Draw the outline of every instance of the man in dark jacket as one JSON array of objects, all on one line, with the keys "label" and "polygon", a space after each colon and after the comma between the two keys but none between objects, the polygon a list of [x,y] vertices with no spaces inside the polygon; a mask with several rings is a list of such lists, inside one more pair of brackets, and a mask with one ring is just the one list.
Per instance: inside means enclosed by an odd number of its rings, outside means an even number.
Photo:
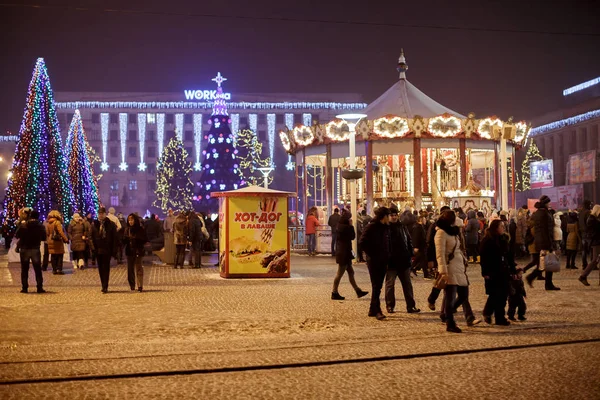
[{"label": "man in dark jacket", "polygon": [[29,219],[25,222],[20,223],[14,236],[19,240],[21,271],[21,278],[22,288],[21,293],[28,293],[28,285],[29,263],[31,260],[35,274],[38,293],[45,293],[43,286],[43,279],[41,263],[41,255],[40,248],[41,242],[46,240],[46,231],[39,219],[39,214],[36,210],[32,210],[30,214]]},{"label": "man in dark jacket", "polygon": [[413,245],[414,261],[411,269],[416,273],[420,268],[423,272],[424,279],[430,279],[430,273],[427,261],[427,245],[425,225],[427,222],[428,214],[424,211],[420,211],[417,221],[413,226],[411,233],[412,245]]},{"label": "man in dark jacket", "polygon": [[202,266],[201,259],[202,261],[202,243],[204,239],[204,236],[202,232],[202,229],[204,225],[203,217],[201,214],[191,211],[189,217],[188,225],[190,248],[190,258],[189,265],[193,268],[201,268]]},{"label": "man in dark jacket", "polygon": [[331,254],[334,258],[336,256],[335,245],[336,247],[337,235],[337,228],[340,218],[339,209],[335,207],[334,212],[328,219],[328,224],[331,228],[332,241],[331,242]]},{"label": "man in dark jacket", "polygon": [[386,318],[381,311],[380,298],[381,291],[386,274],[391,255],[391,238],[389,226],[389,209],[385,207],[381,207],[377,209],[375,218],[365,229],[361,237],[359,242],[367,257],[367,262],[372,288],[372,293],[370,307],[368,315],[371,317],[376,317],[379,321]]},{"label": "man in dark jacket", "polygon": [[116,226],[107,216],[105,207],[99,207],[98,218],[92,226],[92,238],[97,256],[99,274],[102,288],[102,293],[107,293],[110,275],[110,260],[112,256],[115,256],[117,235]]},{"label": "man in dark jacket", "polygon": [[467,251],[467,255],[470,261],[477,262],[478,252],[477,250],[479,243],[480,223],[476,216],[476,213],[473,209],[468,212],[468,220],[465,229],[465,239]]},{"label": "man in dark jacket", "polygon": [[399,221],[398,210],[396,207],[392,206],[390,210],[389,222],[391,242],[391,256],[386,274],[385,283],[385,296],[386,308],[388,313],[394,313],[395,303],[395,281],[397,276],[401,283],[408,313],[417,313],[421,311],[416,306],[413,294],[413,289],[410,277],[411,263],[411,258],[413,254],[413,248],[410,235],[408,229],[403,223]]},{"label": "man in dark jacket", "polygon": [[588,264],[587,257],[590,252],[590,241],[589,236],[587,233],[587,221],[590,215],[591,207],[592,204],[590,200],[586,199],[583,203],[583,206],[579,213],[578,218],[579,237],[581,238],[582,242],[582,261],[583,269],[585,269]]},{"label": "man in dark jacket", "polygon": [[145,226],[147,237],[153,251],[161,250],[164,246],[164,238],[162,225],[157,219],[155,214],[151,214],[150,220],[146,221]]},{"label": "man in dark jacket", "polygon": [[[536,211],[532,214],[531,218],[533,226],[534,240],[535,249],[540,252],[540,257],[543,257],[545,254],[553,251],[553,244],[554,220],[549,211],[549,204],[551,200],[548,196],[543,195],[535,205]],[[560,288],[555,286],[552,281],[553,273],[546,270],[545,283],[545,290],[560,290]],[[532,280],[542,273],[538,268],[533,273],[528,276],[527,280]]]},{"label": "man in dark jacket", "polygon": [[357,247],[358,257],[358,262],[365,262],[363,255],[364,251],[360,243],[360,239],[364,230],[372,220],[372,217],[367,214],[366,209],[363,209],[359,215],[357,222],[357,238],[359,239],[359,243]]}]

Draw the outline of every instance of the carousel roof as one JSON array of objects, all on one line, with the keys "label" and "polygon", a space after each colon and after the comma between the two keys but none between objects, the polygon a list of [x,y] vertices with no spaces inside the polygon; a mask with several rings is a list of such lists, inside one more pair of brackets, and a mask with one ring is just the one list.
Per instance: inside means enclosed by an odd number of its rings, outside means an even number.
[{"label": "carousel roof", "polygon": [[434,117],[444,114],[449,114],[461,118],[466,117],[440,104],[428,96],[411,83],[406,78],[406,71],[408,68],[405,59],[403,51],[399,59],[398,70],[400,73],[400,79],[390,88],[383,94],[369,105],[364,112],[370,120],[380,118],[388,115],[392,115],[407,118],[413,118],[417,115],[426,118]]}]

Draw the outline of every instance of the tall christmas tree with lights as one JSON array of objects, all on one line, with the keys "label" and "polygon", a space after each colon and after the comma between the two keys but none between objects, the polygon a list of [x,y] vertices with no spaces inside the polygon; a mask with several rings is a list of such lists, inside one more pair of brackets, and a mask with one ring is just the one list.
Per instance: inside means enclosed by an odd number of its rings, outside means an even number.
[{"label": "tall christmas tree with lights", "polygon": [[11,171],[12,175],[8,183],[7,193],[5,201],[5,212],[8,219],[16,219],[20,208],[27,206],[37,209],[44,218],[50,210],[56,209],[62,213],[66,220],[70,219],[72,213],[73,199],[67,168],[67,164],[63,149],[53,95],[47,70],[43,58],[39,58],[36,63],[28,91],[25,109]]},{"label": "tall christmas tree with lights", "polygon": [[181,140],[175,135],[164,150],[159,160],[157,168],[157,179],[156,198],[154,205],[160,208],[166,213],[170,207],[174,210],[189,210],[192,208],[193,184],[190,178],[192,168],[191,161],[188,160],[188,153],[184,148]]},{"label": "tall christmas tree with lights", "polygon": [[544,159],[540,153],[538,148],[533,139],[527,151],[526,156],[522,163],[521,172],[521,191],[525,191],[530,189],[530,166],[531,162],[537,161],[541,161]]},{"label": "tall christmas tree with lights", "polygon": [[209,131],[204,137],[207,141],[207,146],[202,153],[204,158],[201,178],[198,182],[200,193],[197,198],[201,206],[214,210],[219,206],[217,200],[210,197],[210,192],[226,191],[236,189],[242,184],[238,174],[238,164],[236,158],[237,151],[234,146],[234,139],[229,125],[230,121],[227,110],[225,99],[221,85],[226,79],[219,73],[213,80],[218,84],[216,99],[213,105],[213,112],[208,122],[211,125]]},{"label": "tall christmas tree with lights", "polygon": [[93,171],[88,150],[88,143],[83,126],[79,110],[75,110],[71,124],[67,135],[66,154],[68,161],[68,169],[71,186],[74,198],[74,208],[82,213],[82,217],[90,213],[96,219],[99,202],[97,181]]}]

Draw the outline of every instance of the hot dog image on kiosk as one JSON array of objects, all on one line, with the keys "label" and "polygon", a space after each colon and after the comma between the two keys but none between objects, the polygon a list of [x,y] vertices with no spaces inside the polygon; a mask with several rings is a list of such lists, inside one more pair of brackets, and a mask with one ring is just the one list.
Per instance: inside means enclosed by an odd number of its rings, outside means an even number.
[{"label": "hot dog image on kiosk", "polygon": [[220,276],[224,278],[273,278],[290,277],[290,247],[288,229],[288,198],[297,195],[293,193],[273,190],[256,186],[250,186],[239,190],[211,193],[211,196],[219,198],[219,264]]}]

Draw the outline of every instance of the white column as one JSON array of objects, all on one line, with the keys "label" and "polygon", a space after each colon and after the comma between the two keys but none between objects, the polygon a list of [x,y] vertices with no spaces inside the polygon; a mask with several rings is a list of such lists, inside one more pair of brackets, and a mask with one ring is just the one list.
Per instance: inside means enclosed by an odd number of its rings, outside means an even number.
[{"label": "white column", "polygon": [[508,199],[508,176],[507,159],[506,140],[503,134],[500,141],[500,156],[499,154],[501,165],[500,164],[501,182],[501,206],[503,210],[508,210],[509,206]]}]

